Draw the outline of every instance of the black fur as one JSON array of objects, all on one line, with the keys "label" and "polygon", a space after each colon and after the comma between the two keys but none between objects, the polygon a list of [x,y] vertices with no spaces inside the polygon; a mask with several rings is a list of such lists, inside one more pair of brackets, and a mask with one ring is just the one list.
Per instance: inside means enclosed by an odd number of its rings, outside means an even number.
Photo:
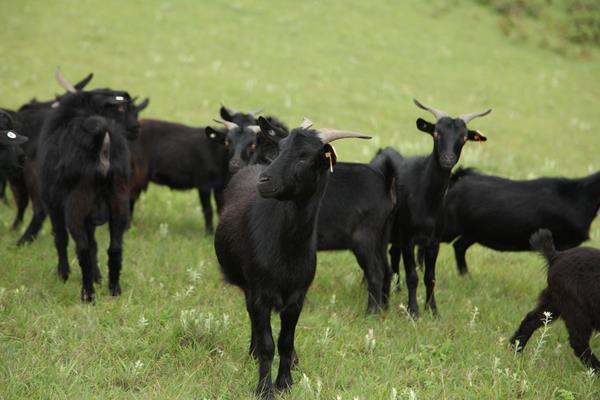
[{"label": "black fur", "polygon": [[[391,188],[391,181],[387,181],[378,169],[366,164],[348,163],[336,163],[324,196],[318,220],[317,231],[318,251],[337,250],[351,250],[365,275],[368,289],[368,313],[373,313],[388,305],[391,278],[391,273],[386,254],[387,243],[389,242],[389,217],[394,207]],[[257,145],[254,153],[257,157],[250,162],[268,164],[277,154],[277,142],[288,135],[286,129],[276,125],[270,120],[266,119],[265,123],[259,124],[261,128],[256,140]]]},{"label": "black fur", "polygon": [[[123,234],[129,223],[129,154],[127,139],[135,139],[139,129],[137,114],[129,96],[126,92],[101,89],[88,92],[80,92],[66,95],[60,102],[60,106],[52,111],[45,120],[40,138],[38,156],[38,174],[40,178],[41,195],[51,220],[59,260],[58,271],[61,278],[67,280],[70,271],[67,256],[68,230],[76,243],[76,252],[82,271],[83,284],[81,296],[82,301],[91,302],[95,296],[93,282],[101,280],[97,264],[97,247],[95,239],[95,225],[108,221],[111,241],[108,249],[109,279],[110,293],[115,296],[121,293],[119,280],[122,262]],[[107,149],[105,143],[110,140],[108,159],[110,164],[106,171],[101,168],[102,152]],[[125,99],[114,104],[117,98]]]},{"label": "black fur", "polygon": [[442,239],[445,243],[454,241],[455,254],[459,273],[464,274],[468,272],[465,256],[466,251],[472,244],[477,243],[499,251],[530,251],[529,236],[540,228],[546,228],[552,231],[557,248],[562,250],[578,246],[589,238],[589,229],[600,208],[600,172],[581,178],[574,179],[560,178],[543,178],[518,181],[479,173],[471,169],[459,169],[454,175],[446,197],[445,224]]},{"label": "black fur", "polygon": [[228,180],[227,157],[225,148],[207,138],[205,127],[198,128],[172,122],[158,120],[146,119],[141,121],[140,138],[130,143],[132,168],[131,191],[131,211],[142,190],[146,190],[148,183],[152,182],[178,190],[197,189],[204,214],[206,234],[213,234],[213,213],[210,196],[213,191],[219,213],[223,203],[223,190]]},{"label": "black fur", "polygon": [[246,167],[233,176],[225,192],[225,206],[215,234],[215,248],[221,269],[227,281],[240,287],[244,293],[252,327],[250,351],[259,361],[259,381],[256,391],[259,396],[270,399],[274,398],[271,369],[275,349],[271,331],[270,317],[273,309],[279,312],[281,317],[281,330],[278,342],[280,364],[275,386],[277,390],[287,390],[292,383],[290,368],[297,362],[294,347],[294,338],[296,325],[301,312],[306,293],[314,277],[316,266],[316,225],[321,201],[327,184],[329,163],[324,154],[332,148],[323,144],[314,132],[297,128],[286,138],[279,142],[279,156],[267,167],[256,165]]},{"label": "black fur", "polygon": [[[229,175],[232,175],[245,166],[251,164],[263,163],[267,160],[264,157],[270,154],[260,153],[256,153],[257,145],[257,135],[248,127],[257,125],[258,123],[253,113],[242,113],[231,110],[223,105],[220,110],[221,117],[225,120],[237,124],[236,128],[222,130],[207,126],[206,131],[207,136],[216,143],[225,146],[227,153]],[[263,117],[279,132],[283,131],[287,133],[288,129],[282,122],[273,117]],[[269,142],[263,142],[261,147],[263,151],[267,150]]]},{"label": "black fur", "polygon": [[542,229],[531,236],[531,244],[534,249],[544,256],[548,265],[548,286],[540,294],[537,307],[527,314],[510,341],[512,345],[517,347],[517,351],[522,351],[535,330],[542,326],[545,318],[544,312],[551,312],[551,322],[562,317],[569,333],[569,342],[575,354],[585,365],[600,373],[600,362],[592,352],[589,345],[589,341],[593,331],[600,330],[600,250],[588,247],[578,247],[563,251],[557,251],[554,245],[551,232],[546,229]]},{"label": "black fur", "polygon": [[[38,140],[45,119],[55,105],[56,106],[65,95],[60,96],[56,96],[54,100],[40,101],[34,99],[20,107],[17,111],[5,110],[12,115],[15,122],[15,128],[30,139],[22,146],[26,156],[26,160],[24,166],[20,171],[9,178],[9,184],[14,195],[17,208],[17,212],[13,224],[14,230],[22,223],[25,211],[31,199],[33,210],[33,217],[28,227],[17,243],[24,244],[33,240],[41,228],[45,215],[42,202],[39,195],[38,178],[36,172],[36,160]],[[77,90],[81,90],[92,80],[93,74],[90,74],[74,85]]]},{"label": "black fur", "polygon": [[401,253],[404,261],[409,300],[407,309],[414,318],[419,317],[419,309],[416,299],[416,292],[418,281],[414,257],[414,247],[417,245],[423,248],[425,263],[424,281],[426,288],[425,308],[430,308],[434,315],[439,315],[434,295],[435,279],[435,269],[443,223],[444,198],[449,184],[451,169],[458,162],[463,145],[469,140],[486,141],[485,137],[478,132],[469,130],[461,118],[442,117],[434,124],[419,118],[416,123],[418,129],[431,135],[433,139],[433,149],[430,155],[414,157],[404,157],[390,146],[380,151],[373,162],[379,165],[388,180],[394,179],[397,205],[392,231],[391,247],[390,251],[392,270],[398,274]]}]

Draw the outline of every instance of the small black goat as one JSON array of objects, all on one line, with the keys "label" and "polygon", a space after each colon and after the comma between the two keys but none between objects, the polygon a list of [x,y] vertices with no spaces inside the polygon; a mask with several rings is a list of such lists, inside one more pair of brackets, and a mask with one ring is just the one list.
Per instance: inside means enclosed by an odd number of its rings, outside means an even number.
[{"label": "small black goat", "polygon": [[[223,121],[216,121],[226,126],[224,131],[208,126],[206,128],[206,135],[213,141],[225,147],[227,152],[228,168],[230,176],[234,174],[246,165],[269,163],[264,158],[265,154],[257,152],[258,142],[257,134],[261,130],[257,123],[256,114],[261,111],[250,112],[246,114],[226,107],[222,105],[220,112]],[[283,132],[287,135],[288,129],[283,123],[276,118],[271,116],[264,117],[264,119],[279,132]],[[268,149],[267,141],[262,142],[263,151]]]},{"label": "small black goat", "polygon": [[578,246],[584,241],[589,239],[589,229],[600,208],[600,172],[577,179],[557,178],[553,177],[528,180],[514,180],[478,173],[471,169],[459,169],[453,175],[446,198],[445,220],[442,242],[453,242],[458,272],[465,275],[468,271],[465,255],[468,248],[475,243],[500,251],[530,251],[529,237],[542,226],[553,232],[554,242],[559,250],[563,250]]},{"label": "small black goat", "polygon": [[97,264],[97,246],[95,238],[95,226],[108,222],[110,234],[110,244],[108,249],[109,289],[113,297],[122,294],[119,281],[122,263],[123,235],[129,223],[129,153],[127,141],[136,138],[140,126],[128,92],[99,89],[87,92],[75,90],[57,70],[57,79],[70,93],[60,100],[60,105],[51,112],[44,123],[39,141],[38,166],[41,196],[51,219],[58,258],[58,274],[64,281],[68,278],[70,271],[67,254],[68,237],[67,228],[75,242],[77,256],[82,272],[83,285],[81,295],[82,301],[93,302],[95,295],[93,283],[101,280]]},{"label": "small black goat", "polygon": [[243,290],[251,323],[251,336],[250,353],[259,359],[259,381],[256,391],[262,398],[272,399],[275,395],[270,373],[275,350],[270,321],[272,309],[279,311],[281,318],[281,330],[278,341],[280,360],[279,370],[275,385],[277,390],[287,390],[292,383],[291,368],[297,361],[294,348],[295,328],[302,309],[306,293],[314,277],[316,266],[316,226],[320,205],[327,183],[330,167],[335,161],[335,154],[328,142],[347,137],[367,138],[361,135],[326,129],[312,130],[310,121],[305,120],[302,126],[293,130],[290,135],[279,142],[279,155],[269,166],[255,165],[246,167],[233,176],[225,192],[225,206],[215,233],[215,249],[222,273],[228,282],[238,286]]},{"label": "small black goat", "polygon": [[426,106],[415,100],[417,106],[432,113],[438,119],[434,125],[420,118],[416,121],[417,129],[430,134],[434,140],[432,153],[428,156],[412,157],[404,157],[392,148],[386,148],[379,153],[380,160],[374,160],[388,178],[395,179],[397,208],[395,213],[390,250],[392,270],[398,274],[401,253],[404,263],[409,300],[407,309],[415,319],[420,315],[416,299],[416,290],[418,283],[414,257],[414,247],[418,245],[424,249],[425,264],[426,308],[430,308],[434,315],[438,314],[434,295],[435,277],[435,266],[439,249],[439,242],[442,232],[444,200],[450,177],[451,170],[458,160],[463,146],[468,140],[485,141],[485,137],[478,132],[467,129],[467,123],[475,118],[487,115],[491,110],[480,113],[472,113],[453,118],[449,117],[447,113]]},{"label": "small black goat", "polygon": [[530,242],[533,249],[543,255],[547,262],[548,266],[547,288],[540,294],[537,307],[527,314],[510,341],[519,351],[523,350],[534,331],[543,325],[545,320],[554,321],[562,316],[569,334],[569,342],[576,356],[581,360],[583,364],[600,372],[600,362],[592,352],[589,346],[589,340],[594,330],[600,330],[600,250],[588,247],[578,247],[560,252],[555,249],[551,231],[545,229],[541,229],[531,236]]}]

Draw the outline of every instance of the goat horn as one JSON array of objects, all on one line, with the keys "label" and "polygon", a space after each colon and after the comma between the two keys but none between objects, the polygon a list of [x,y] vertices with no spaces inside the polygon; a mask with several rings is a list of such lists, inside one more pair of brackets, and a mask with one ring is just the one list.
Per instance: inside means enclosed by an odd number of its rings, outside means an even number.
[{"label": "goat horn", "polygon": [[306,117],[304,117],[303,120],[302,124],[299,126],[303,129],[309,129],[313,126],[313,122],[309,119]]},{"label": "goat horn", "polygon": [[236,128],[239,128],[239,125],[235,123],[228,121],[223,121],[215,119],[213,120],[216,122],[222,124],[226,127],[227,130],[232,130]]},{"label": "goat horn", "polygon": [[61,86],[68,92],[72,93],[76,93],[77,91],[73,86],[73,85],[68,82],[64,77],[61,72],[60,67],[57,67],[55,71],[55,77],[60,86]]},{"label": "goat horn", "polygon": [[339,130],[326,128],[322,128],[317,130],[317,135],[324,144],[340,139],[345,138],[354,138],[367,139],[371,139],[371,137],[366,135],[356,133],[348,131]]},{"label": "goat horn", "polygon": [[467,124],[472,120],[475,118],[484,116],[488,114],[493,110],[489,109],[483,112],[465,114],[458,117],[459,119],[463,120],[465,124]]},{"label": "goat horn", "polygon": [[259,125],[250,125],[245,127],[251,131],[255,134],[259,134],[257,133],[261,132],[261,129]]},{"label": "goat horn", "polygon": [[447,117],[448,115],[446,112],[430,107],[424,105],[416,99],[413,99],[414,103],[420,108],[430,112],[435,116],[437,120],[439,120],[444,117]]}]

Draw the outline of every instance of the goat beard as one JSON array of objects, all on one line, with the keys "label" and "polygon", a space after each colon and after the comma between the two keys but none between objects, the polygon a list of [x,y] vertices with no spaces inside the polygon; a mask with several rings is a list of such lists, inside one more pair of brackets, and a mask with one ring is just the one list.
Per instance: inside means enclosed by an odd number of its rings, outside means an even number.
[{"label": "goat beard", "polygon": [[98,172],[105,177],[108,173],[110,166],[110,136],[108,132],[106,132],[103,141],[99,156]]}]

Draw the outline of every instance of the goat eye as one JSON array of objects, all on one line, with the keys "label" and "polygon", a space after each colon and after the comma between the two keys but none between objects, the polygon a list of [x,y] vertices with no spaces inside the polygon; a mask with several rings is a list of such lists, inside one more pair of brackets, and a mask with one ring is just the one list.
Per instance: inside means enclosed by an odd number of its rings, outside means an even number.
[{"label": "goat eye", "polygon": [[229,141],[227,140],[225,140],[224,144],[227,148],[229,145]]},{"label": "goat eye", "polygon": [[250,150],[253,151],[256,149],[256,145],[257,144],[253,143],[249,145]]}]

